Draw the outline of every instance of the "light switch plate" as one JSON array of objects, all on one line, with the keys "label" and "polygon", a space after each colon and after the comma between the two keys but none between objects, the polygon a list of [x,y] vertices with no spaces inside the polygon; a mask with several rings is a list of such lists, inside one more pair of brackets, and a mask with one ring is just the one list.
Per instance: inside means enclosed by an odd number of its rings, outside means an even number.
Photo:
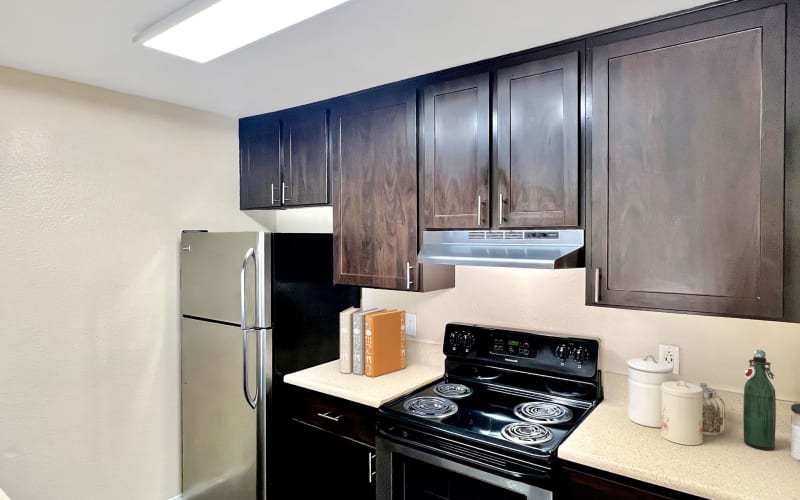
[{"label": "light switch plate", "polygon": [[406,311],[405,316],[406,336],[416,336],[416,314],[407,312]]}]

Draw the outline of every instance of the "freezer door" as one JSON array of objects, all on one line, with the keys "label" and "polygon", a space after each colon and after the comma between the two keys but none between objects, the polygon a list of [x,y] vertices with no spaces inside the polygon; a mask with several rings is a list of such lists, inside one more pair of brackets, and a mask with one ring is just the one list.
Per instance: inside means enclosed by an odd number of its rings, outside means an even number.
[{"label": "freezer door", "polygon": [[[183,318],[181,325],[182,475],[184,500],[218,500],[222,499],[257,500],[257,474],[257,413],[247,402],[243,392],[243,333],[240,328],[206,321]],[[248,337],[248,384],[253,394],[257,382],[257,360],[258,338],[251,332]]]},{"label": "freezer door", "polygon": [[247,327],[266,328],[271,326],[270,303],[270,279],[271,273],[270,234],[255,232],[183,232],[181,242],[181,315],[225,322],[231,324],[242,325],[242,294],[244,298]]}]

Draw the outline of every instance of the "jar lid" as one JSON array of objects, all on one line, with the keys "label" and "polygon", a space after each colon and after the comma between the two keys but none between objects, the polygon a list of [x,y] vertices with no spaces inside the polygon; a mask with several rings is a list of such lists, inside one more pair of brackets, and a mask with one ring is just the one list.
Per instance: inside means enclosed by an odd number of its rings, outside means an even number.
[{"label": "jar lid", "polygon": [[680,397],[697,398],[702,398],[702,389],[699,385],[690,383],[681,380],[679,381],[674,381],[662,382],[661,386],[662,392]]},{"label": "jar lid", "polygon": [[652,355],[648,355],[643,358],[636,358],[628,360],[627,363],[628,367],[639,371],[655,373],[663,373],[672,372],[673,368],[671,364],[656,361],[656,360]]},{"label": "jar lid", "polygon": [[800,404],[793,404],[791,407],[792,412],[796,414],[800,414]]}]

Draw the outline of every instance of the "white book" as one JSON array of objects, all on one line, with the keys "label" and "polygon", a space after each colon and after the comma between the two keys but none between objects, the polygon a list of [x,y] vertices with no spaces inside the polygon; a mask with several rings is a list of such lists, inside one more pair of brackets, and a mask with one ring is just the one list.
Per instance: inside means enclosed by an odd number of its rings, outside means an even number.
[{"label": "white book", "polygon": [[352,373],[352,316],[354,312],[360,311],[360,308],[350,307],[341,312],[339,317],[340,321],[340,371],[342,373]]},{"label": "white book", "polygon": [[352,374],[363,375],[365,367],[365,360],[364,356],[365,352],[364,335],[364,315],[370,313],[384,310],[377,308],[370,308],[372,309],[360,310],[352,315]]}]

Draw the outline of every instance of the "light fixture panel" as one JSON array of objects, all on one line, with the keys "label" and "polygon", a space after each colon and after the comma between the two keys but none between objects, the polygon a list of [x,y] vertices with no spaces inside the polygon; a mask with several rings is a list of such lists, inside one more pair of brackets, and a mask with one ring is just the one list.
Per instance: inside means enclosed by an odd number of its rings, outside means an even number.
[{"label": "light fixture panel", "polygon": [[321,13],[343,3],[348,0],[298,0],[294,1],[260,0],[199,0],[188,5],[155,24],[134,39],[134,43],[198,62],[204,63]]}]

